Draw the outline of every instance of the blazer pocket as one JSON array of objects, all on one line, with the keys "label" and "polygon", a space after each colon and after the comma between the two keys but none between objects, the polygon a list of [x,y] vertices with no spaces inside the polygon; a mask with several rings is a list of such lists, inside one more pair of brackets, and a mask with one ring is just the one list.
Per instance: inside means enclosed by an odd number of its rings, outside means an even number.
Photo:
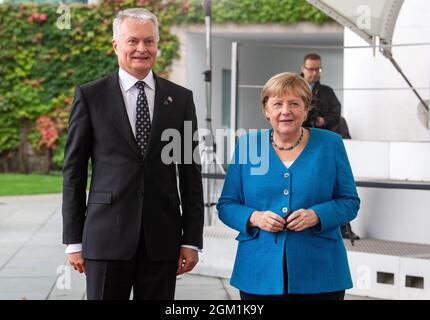
[{"label": "blazer pocket", "polygon": [[91,204],[111,204],[112,202],[112,193],[104,192],[90,192],[89,195],[88,203]]},{"label": "blazer pocket", "polygon": [[168,199],[169,197],[169,205],[174,206],[179,206],[181,203],[180,199],[178,194],[169,194]]},{"label": "blazer pocket", "polygon": [[324,238],[337,240],[342,238],[340,230],[340,228],[335,228],[327,231],[316,233],[318,232],[314,232],[314,235],[320,237]]},{"label": "blazer pocket", "polygon": [[247,241],[249,240],[256,239],[258,234],[254,235],[249,235],[241,232],[236,236],[235,240],[239,242]]}]

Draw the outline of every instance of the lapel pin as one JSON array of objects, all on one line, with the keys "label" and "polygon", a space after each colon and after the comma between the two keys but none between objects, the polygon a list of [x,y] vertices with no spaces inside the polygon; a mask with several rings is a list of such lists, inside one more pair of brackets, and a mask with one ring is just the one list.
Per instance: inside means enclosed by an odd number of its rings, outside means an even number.
[{"label": "lapel pin", "polygon": [[167,100],[164,101],[165,106],[166,105],[173,102],[173,99],[170,95],[169,97],[168,95]]}]

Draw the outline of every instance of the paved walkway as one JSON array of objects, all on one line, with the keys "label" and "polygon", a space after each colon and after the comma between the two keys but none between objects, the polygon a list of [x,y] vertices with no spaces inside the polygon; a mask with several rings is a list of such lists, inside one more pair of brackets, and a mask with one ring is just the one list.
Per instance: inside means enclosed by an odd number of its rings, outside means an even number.
[{"label": "paved walkway", "polygon": [[[61,221],[61,195],[56,194],[52,195],[0,197],[0,299],[85,299],[85,277],[67,266],[64,251],[65,247],[61,243],[62,226]],[[176,299],[210,299],[221,300],[238,299],[238,292],[229,285],[226,279],[187,274],[178,278],[176,293]]]},{"label": "paved walkway", "polygon": [[[48,299],[72,299],[76,300],[85,299],[85,277],[67,266],[64,251],[65,247],[61,243],[62,226],[61,217],[61,194],[51,195],[0,197],[0,300],[11,299],[43,300]],[[192,274],[188,274],[178,278],[176,292],[176,299],[181,300],[211,299],[216,300],[235,300],[239,299],[238,291],[229,285],[227,279],[217,278]]]}]

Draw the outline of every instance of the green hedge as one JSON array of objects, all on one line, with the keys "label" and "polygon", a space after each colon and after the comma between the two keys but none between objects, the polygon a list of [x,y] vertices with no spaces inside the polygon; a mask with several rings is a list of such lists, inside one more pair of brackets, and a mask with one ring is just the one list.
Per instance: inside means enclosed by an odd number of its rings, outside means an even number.
[{"label": "green hedge", "polygon": [[[71,21],[71,28],[62,30],[57,27],[57,21],[63,12],[57,13],[58,5],[16,4],[5,3],[0,6],[0,155],[17,150],[23,142],[20,133],[26,125],[27,139],[35,150],[45,151],[49,150],[54,163],[61,167],[63,159],[62,155],[65,139],[69,109],[72,101],[74,86],[96,79],[113,71],[117,65],[117,60],[111,45],[111,21],[117,11],[128,7],[143,6],[154,12],[160,19],[160,56],[155,67],[155,71],[166,77],[173,59],[178,56],[179,44],[177,38],[169,33],[169,27],[174,24],[199,23],[204,22],[203,1],[165,0],[107,0],[96,6],[88,6],[80,4],[70,5]],[[320,24],[327,21],[327,17],[309,5],[303,0],[213,0],[213,22],[218,23],[226,22],[247,23],[294,23],[304,20]]]},{"label": "green hedge", "polygon": [[[53,161],[61,167],[62,161],[62,149],[64,145],[68,115],[73,95],[73,89],[76,85],[96,79],[113,71],[117,66],[117,60],[111,45],[112,32],[111,28],[112,18],[119,9],[136,6],[136,1],[124,1],[119,4],[114,1],[105,1],[100,6],[70,5],[71,28],[62,30],[57,27],[57,21],[65,11],[57,12],[58,5],[8,4],[0,4],[0,152],[4,154],[8,151],[17,149],[21,142],[20,133],[24,125],[30,123],[28,139],[35,151],[53,150]],[[164,76],[172,61],[177,55],[179,44],[177,39],[168,32],[168,25],[171,25],[174,11],[170,9],[160,12],[161,7],[157,5],[158,1],[148,2],[148,8],[158,14],[161,22],[160,35],[161,39],[160,48],[161,53],[154,70]]]},{"label": "green hedge", "polygon": [[[321,24],[330,20],[325,14],[312,6],[304,0],[212,0],[212,18],[214,23],[222,23],[226,22],[241,23],[276,23],[293,24],[302,21],[309,21],[317,24]],[[204,9],[202,4],[205,0],[191,0],[186,2],[186,15],[178,15],[174,20],[179,23],[204,23]]]}]

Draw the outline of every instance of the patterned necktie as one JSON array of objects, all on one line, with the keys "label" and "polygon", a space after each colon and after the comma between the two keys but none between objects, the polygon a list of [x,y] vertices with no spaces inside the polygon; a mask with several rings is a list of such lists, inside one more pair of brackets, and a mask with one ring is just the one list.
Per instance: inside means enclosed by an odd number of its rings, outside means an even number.
[{"label": "patterned necktie", "polygon": [[144,90],[145,82],[141,81],[137,81],[135,85],[139,90],[136,107],[136,121],[135,125],[136,133],[136,140],[141,152],[141,155],[144,156],[146,151],[149,140],[149,135],[151,127],[151,123],[148,103],[146,95]]}]

